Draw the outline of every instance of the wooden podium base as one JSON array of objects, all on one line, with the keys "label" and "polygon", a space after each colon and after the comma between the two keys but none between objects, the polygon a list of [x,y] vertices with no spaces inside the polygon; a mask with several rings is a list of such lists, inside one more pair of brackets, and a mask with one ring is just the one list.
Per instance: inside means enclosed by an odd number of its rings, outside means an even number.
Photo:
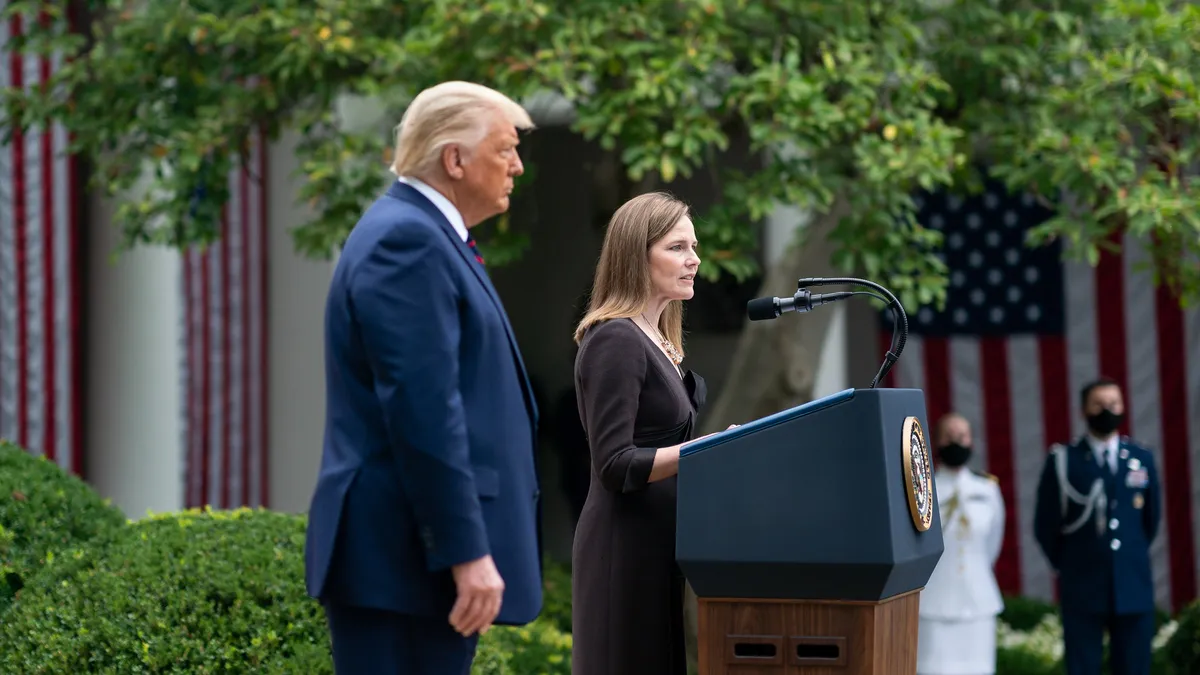
[{"label": "wooden podium base", "polygon": [[878,602],[861,602],[698,598],[698,657],[699,675],[916,675],[919,589]]}]

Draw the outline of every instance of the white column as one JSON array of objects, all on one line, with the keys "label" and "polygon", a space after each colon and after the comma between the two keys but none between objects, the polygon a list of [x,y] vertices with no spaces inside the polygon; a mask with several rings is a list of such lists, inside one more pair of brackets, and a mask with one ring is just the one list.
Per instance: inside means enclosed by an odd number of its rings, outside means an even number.
[{"label": "white column", "polygon": [[84,292],[86,328],[85,448],[89,481],[130,518],[143,518],[148,511],[167,512],[183,507],[179,368],[181,353],[180,256],[174,249],[140,247],[111,257],[119,242],[119,232],[110,222],[115,206],[111,200],[92,199],[86,257],[88,270]]},{"label": "white column", "polygon": [[319,467],[324,429],[325,401],[323,314],[332,268],[330,261],[305,259],[295,251],[291,229],[312,216],[305,206],[297,204],[296,195],[302,179],[292,175],[296,168],[294,148],[298,136],[289,133],[270,147],[268,159],[268,333],[268,433],[270,508],[290,512],[306,512]]},{"label": "white column", "polygon": [[[846,304],[837,304],[816,311],[832,312],[831,323],[818,357],[813,396],[819,398],[850,387],[849,373]],[[784,255],[795,255],[794,243],[796,234],[802,231],[809,221],[810,213],[802,209],[788,205],[779,205],[766,218],[764,243],[767,254],[766,265],[772,265]],[[796,291],[793,287],[767,291],[780,296]],[[803,320],[803,317],[790,317],[794,320]]]}]

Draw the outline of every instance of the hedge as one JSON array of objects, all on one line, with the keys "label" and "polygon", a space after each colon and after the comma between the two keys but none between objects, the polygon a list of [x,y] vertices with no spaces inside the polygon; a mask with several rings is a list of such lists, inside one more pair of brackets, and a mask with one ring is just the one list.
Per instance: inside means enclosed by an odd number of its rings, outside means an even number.
[{"label": "hedge", "polygon": [[100,497],[85,483],[44,458],[30,454],[16,445],[0,440],[0,614],[4,613],[17,593],[46,565],[64,552],[81,545],[100,535],[123,527],[125,519],[122,513]]},{"label": "hedge", "polygon": [[[200,673],[229,672],[333,674],[327,629],[321,606],[305,594],[303,569],[304,517],[261,510],[240,509],[228,512],[195,510],[138,521],[60,560],[31,582],[0,628],[0,672],[19,672],[31,675],[58,673]],[[497,627],[482,638],[474,675],[565,674],[570,673],[570,640],[548,619],[521,628]]]},{"label": "hedge", "polygon": [[157,516],[128,525],[125,529],[76,553],[70,560],[49,568],[33,582],[0,628],[0,643],[8,647],[0,657],[0,671],[36,674],[89,672],[100,673],[252,671],[265,674],[333,672],[322,666],[328,651],[327,631],[319,605],[305,596],[303,586],[304,519],[289,515],[244,509],[231,512],[188,512],[175,516]]}]

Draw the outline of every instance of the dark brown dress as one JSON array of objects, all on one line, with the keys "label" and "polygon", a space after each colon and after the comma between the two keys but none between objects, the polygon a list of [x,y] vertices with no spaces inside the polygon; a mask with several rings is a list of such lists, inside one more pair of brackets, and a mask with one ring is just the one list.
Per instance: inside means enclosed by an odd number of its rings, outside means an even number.
[{"label": "dark brown dress", "polygon": [[591,459],[591,477],[588,495],[575,531],[573,558],[573,675],[685,675],[686,669],[683,616],[684,581],[675,560],[676,477],[648,483],[656,449],[693,439],[697,416],[707,393],[702,378],[686,370],[682,379],[663,352],[629,319],[616,319],[592,326],[583,338],[576,358],[575,381],[581,418],[588,437]]}]

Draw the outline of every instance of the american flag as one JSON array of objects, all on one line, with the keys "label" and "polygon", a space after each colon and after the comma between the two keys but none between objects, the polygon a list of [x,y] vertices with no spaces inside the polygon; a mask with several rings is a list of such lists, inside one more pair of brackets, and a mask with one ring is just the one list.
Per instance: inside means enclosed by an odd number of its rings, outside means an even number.
[{"label": "american flag", "polygon": [[[923,195],[919,202],[918,221],[943,233],[950,284],[945,310],[923,307],[910,316],[910,340],[884,385],[924,389],[930,425],[946,412],[960,412],[972,423],[975,451],[972,466],[997,475],[1005,501],[1007,526],[996,573],[1003,592],[1054,599],[1054,577],[1034,539],[1032,522],[1037,482],[1049,445],[1073,441],[1084,431],[1077,394],[1086,382],[1102,375],[1116,379],[1124,389],[1127,413],[1121,432],[1153,450],[1163,484],[1163,524],[1151,550],[1157,602],[1164,609],[1177,610],[1196,596],[1200,518],[1195,517],[1200,490],[1200,310],[1183,311],[1169,290],[1153,286],[1145,243],[1126,234],[1119,254],[1105,253],[1095,269],[1085,263],[1061,262],[1059,244],[1033,249],[1024,244],[1027,230],[1050,216],[1030,195],[1009,196],[1001,186],[989,185],[984,193],[969,197],[941,194]],[[882,342],[890,341],[891,321],[885,321]]]},{"label": "american flag", "polygon": [[[81,440],[81,362],[79,217],[83,202],[74,158],[64,153],[70,137],[60,125],[15,134],[10,143],[0,147],[0,436],[58,463],[64,469],[82,475],[84,467]],[[19,16],[0,21],[0,53],[5,57],[0,69],[0,89],[40,87],[62,63],[61,56],[26,56],[7,49],[11,38],[21,35],[29,21]]]},{"label": "american flag", "polygon": [[185,506],[223,508],[268,505],[267,384],[267,170],[267,146],[260,136],[252,145],[246,166],[233,169],[229,176],[230,198],[223,210],[221,239],[207,248],[191,247],[183,253],[181,293],[183,297],[181,385]]}]

